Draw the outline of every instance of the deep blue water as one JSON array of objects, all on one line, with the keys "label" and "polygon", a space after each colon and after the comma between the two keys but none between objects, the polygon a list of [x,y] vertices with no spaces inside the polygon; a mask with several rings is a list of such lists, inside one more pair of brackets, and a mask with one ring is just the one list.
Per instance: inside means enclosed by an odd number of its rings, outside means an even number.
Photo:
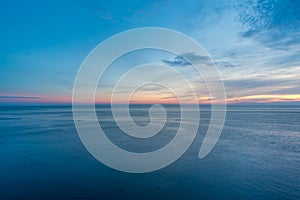
[{"label": "deep blue water", "polygon": [[[203,159],[198,159],[198,152],[210,118],[209,108],[202,107],[200,125],[197,137],[188,151],[178,160],[169,166],[158,171],[144,174],[131,174],[117,171],[102,164],[90,155],[80,141],[75,128],[70,107],[66,106],[58,106],[0,107],[0,199],[6,200],[11,199],[273,199],[300,199],[300,106],[240,106],[228,106],[226,122],[220,140],[210,154]],[[99,122],[104,128],[108,137],[116,144],[125,149],[138,152],[152,151],[163,146],[172,139],[174,131],[178,125],[180,114],[175,106],[169,109],[168,116],[169,120],[161,133],[147,141],[140,139],[133,139],[123,134],[117,127],[112,119],[109,107],[105,106],[97,107]],[[131,112],[137,123],[142,125],[148,123],[147,106],[135,106]]]}]

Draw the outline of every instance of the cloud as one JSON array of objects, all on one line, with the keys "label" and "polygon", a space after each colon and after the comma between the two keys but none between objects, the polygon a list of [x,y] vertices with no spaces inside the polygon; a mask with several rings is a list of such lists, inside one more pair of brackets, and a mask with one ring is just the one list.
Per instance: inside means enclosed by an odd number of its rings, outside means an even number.
[{"label": "cloud", "polygon": [[234,69],[229,69],[231,72],[224,76],[224,82],[228,96],[232,97],[236,97],[252,95],[262,95],[266,94],[270,95],[287,94],[299,94],[300,90],[299,91],[300,79],[299,81],[300,70],[299,72],[300,67],[291,67],[287,68],[274,68],[270,70],[266,68],[264,69],[257,69],[249,68],[246,70],[241,70],[234,72]]},{"label": "cloud", "polygon": [[239,66],[241,65],[237,65],[230,63],[232,62],[224,61],[216,61],[218,62],[214,62],[217,66],[228,67],[234,67]]},{"label": "cloud", "polygon": [[40,97],[28,96],[0,96],[0,99],[40,99]]},{"label": "cloud", "polygon": [[238,13],[238,19],[240,20],[242,27],[240,34],[243,37],[249,38],[250,37],[256,39],[264,44],[269,47],[276,48],[287,48],[296,44],[300,44],[300,2],[291,0],[279,1],[271,0],[267,1],[254,3],[250,1],[247,3],[243,2],[236,5],[236,9]]},{"label": "cloud", "polygon": [[272,85],[278,82],[278,81],[273,80],[269,80],[253,79],[239,79],[237,80],[225,80],[224,82],[226,87],[231,89],[239,90],[243,90],[251,88],[260,88],[264,86],[267,86]]},{"label": "cloud", "polygon": [[180,54],[182,55],[177,56],[172,60],[161,59],[163,60],[161,61],[170,66],[179,66],[183,67],[184,66],[188,66],[192,64],[190,63],[196,64],[200,64],[211,65],[215,64],[220,67],[232,67],[241,66],[237,64],[233,64],[232,62],[226,61],[223,58],[221,59],[218,58],[213,60],[208,56],[196,55],[196,54],[192,52],[193,53]]},{"label": "cloud", "polygon": [[191,65],[191,63],[196,64],[206,64],[208,65],[212,63],[210,58],[207,56],[198,55],[193,52],[189,53],[187,53],[179,55],[174,58],[174,60],[169,60],[161,59],[163,60],[161,61],[170,66],[184,66]]}]

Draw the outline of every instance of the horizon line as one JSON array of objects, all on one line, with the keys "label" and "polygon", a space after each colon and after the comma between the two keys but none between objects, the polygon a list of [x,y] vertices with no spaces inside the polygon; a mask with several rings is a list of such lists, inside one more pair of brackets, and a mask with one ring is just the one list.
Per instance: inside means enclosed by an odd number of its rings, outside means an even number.
[{"label": "horizon line", "polygon": [[[28,102],[8,103],[1,103],[0,101],[0,106],[3,107],[22,106],[73,106],[72,102],[33,102]],[[104,106],[113,105],[153,105],[157,104],[162,105],[197,105],[201,106],[201,105],[205,106],[218,105],[222,105],[224,104],[217,103],[210,103],[212,104],[206,103],[201,103],[195,104],[187,103],[183,104],[175,103],[128,103],[130,104],[122,103],[112,103],[114,104],[108,103],[96,103],[93,105],[97,106],[101,106],[106,105]],[[284,101],[286,102],[247,102],[231,103],[227,103],[224,105],[299,105],[300,107],[300,101],[292,101],[288,102]],[[89,104],[87,103],[80,103],[79,105],[85,106]]]}]

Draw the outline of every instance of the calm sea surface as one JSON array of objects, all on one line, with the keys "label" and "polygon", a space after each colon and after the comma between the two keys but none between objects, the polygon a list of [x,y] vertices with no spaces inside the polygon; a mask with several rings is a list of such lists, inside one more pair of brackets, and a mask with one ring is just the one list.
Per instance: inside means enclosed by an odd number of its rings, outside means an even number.
[{"label": "calm sea surface", "polygon": [[[158,171],[144,174],[130,174],[114,170],[102,164],[91,156],[82,144],[77,134],[72,116],[71,107],[65,106],[56,106],[0,107],[0,199],[4,200],[15,199],[271,199],[300,199],[300,106],[242,106],[228,106],[226,121],[220,140],[210,154],[203,159],[198,159],[198,152],[207,129],[210,119],[209,107],[201,107],[200,118],[200,125],[197,136],[190,148],[182,157],[169,166]],[[168,120],[160,133],[150,139],[141,139],[133,138],[123,133],[114,122],[108,106],[97,106],[97,112],[99,122],[112,142],[124,149],[135,152],[142,152],[153,151],[162,147],[172,140],[180,121],[180,114],[178,107],[169,105],[167,108]],[[148,110],[149,106],[132,106],[131,113],[137,124],[146,125],[149,121]]]}]

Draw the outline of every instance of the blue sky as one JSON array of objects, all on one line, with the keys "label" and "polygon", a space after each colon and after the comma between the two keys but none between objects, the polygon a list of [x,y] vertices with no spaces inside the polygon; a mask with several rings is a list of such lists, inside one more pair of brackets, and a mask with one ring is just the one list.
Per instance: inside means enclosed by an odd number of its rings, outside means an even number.
[{"label": "blue sky", "polygon": [[[188,1],[95,1],[12,1],[1,1],[0,11],[0,44],[0,103],[19,102],[69,102],[76,73],[85,57],[98,43],[119,32],[134,28],[151,26],[168,28],[176,30],[188,35],[201,44],[208,52],[215,62],[223,78],[226,88],[228,101],[232,103],[237,102],[263,102],[300,101],[300,28],[300,2],[288,0],[275,1]],[[103,80],[107,84],[113,84],[117,73],[121,73],[120,66],[130,66],[126,70],[136,64],[142,63],[139,59],[143,58],[143,62],[162,62],[166,61],[174,62],[176,57],[168,54],[148,51],[139,53],[136,59],[130,56],[119,60],[106,75]],[[101,97],[103,91],[98,91]]]}]

